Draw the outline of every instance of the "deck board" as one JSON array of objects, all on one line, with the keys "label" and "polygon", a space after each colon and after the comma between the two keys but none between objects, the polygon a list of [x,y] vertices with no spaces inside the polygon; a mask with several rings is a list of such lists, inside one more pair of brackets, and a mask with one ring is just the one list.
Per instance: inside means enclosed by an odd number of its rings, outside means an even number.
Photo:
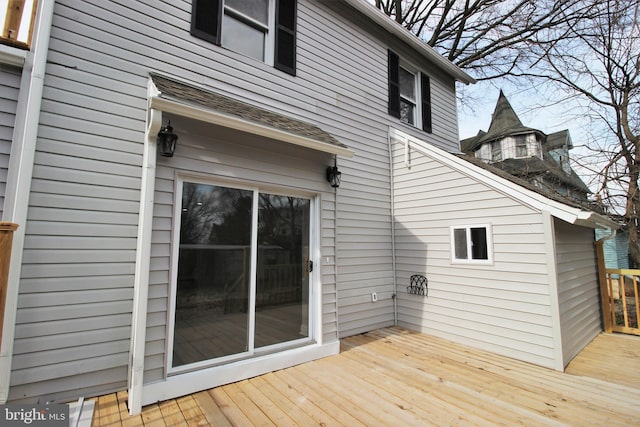
[{"label": "deck board", "polygon": [[539,426],[640,425],[640,338],[604,334],[596,338],[568,367],[566,374],[453,343],[442,339],[395,327],[342,339],[341,354],[144,408],[138,417],[128,417],[124,409],[126,392],[98,397],[93,426],[114,425],[184,425],[193,426],[268,425],[371,426],[396,425],[471,426],[506,425]]},{"label": "deck board", "polygon": [[222,427],[231,427],[232,425],[213,398],[208,392],[204,391],[203,392],[195,393],[193,396],[201,410],[207,421],[211,426]]},{"label": "deck board", "polygon": [[595,378],[605,381],[632,387],[640,387],[640,336],[636,336],[617,334],[599,334],[569,365],[565,371],[571,374]]}]

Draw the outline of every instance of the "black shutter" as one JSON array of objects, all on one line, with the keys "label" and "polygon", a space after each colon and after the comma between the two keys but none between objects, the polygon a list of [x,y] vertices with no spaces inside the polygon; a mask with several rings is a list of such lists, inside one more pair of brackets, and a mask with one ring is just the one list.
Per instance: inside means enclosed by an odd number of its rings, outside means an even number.
[{"label": "black shutter", "polygon": [[423,130],[429,133],[432,133],[432,119],[431,102],[430,85],[430,81],[429,77],[421,73],[421,85],[422,121],[422,126]]},{"label": "black shutter", "polygon": [[196,37],[203,39],[216,44],[220,46],[221,34],[221,24],[223,0],[193,0],[192,4],[191,27],[191,34]]},{"label": "black shutter", "polygon": [[399,75],[399,56],[391,50],[388,50],[388,93],[389,97],[388,104],[388,113],[393,116],[400,118],[400,98]]},{"label": "black shutter", "polygon": [[296,72],[296,0],[278,0],[276,3],[276,11],[275,56],[274,64],[275,68],[282,71],[295,76]]}]

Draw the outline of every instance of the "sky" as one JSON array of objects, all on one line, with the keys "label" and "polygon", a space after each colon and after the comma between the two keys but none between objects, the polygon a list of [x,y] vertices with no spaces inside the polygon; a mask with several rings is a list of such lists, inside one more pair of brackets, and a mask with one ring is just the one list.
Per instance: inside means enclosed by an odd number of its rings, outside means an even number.
[{"label": "sky", "polygon": [[476,135],[479,130],[487,131],[491,121],[491,117],[501,88],[523,125],[540,130],[547,134],[562,130],[568,129],[575,145],[579,145],[581,140],[586,137],[585,123],[575,116],[576,108],[569,101],[561,104],[551,105],[552,101],[547,98],[533,87],[520,89],[506,83],[501,87],[488,82],[481,82],[462,88],[458,86],[458,96],[464,98],[458,104],[459,134],[461,140]]},{"label": "sky", "polygon": [[[593,153],[585,148],[592,138],[590,133],[593,129],[587,117],[581,111],[576,101],[569,100],[554,103],[549,96],[545,96],[542,88],[527,87],[523,88],[517,88],[505,82],[502,88],[495,83],[482,82],[464,87],[458,86],[458,109],[459,135],[461,140],[476,135],[479,130],[487,131],[490,124],[492,116],[501,88],[524,126],[540,130],[546,134],[568,129],[574,146],[570,153],[573,169],[594,194],[598,189],[599,177],[595,174],[579,164],[576,159],[590,163],[596,162]],[[623,207],[618,207],[619,213],[624,211]],[[602,168],[596,164],[591,167]]]}]

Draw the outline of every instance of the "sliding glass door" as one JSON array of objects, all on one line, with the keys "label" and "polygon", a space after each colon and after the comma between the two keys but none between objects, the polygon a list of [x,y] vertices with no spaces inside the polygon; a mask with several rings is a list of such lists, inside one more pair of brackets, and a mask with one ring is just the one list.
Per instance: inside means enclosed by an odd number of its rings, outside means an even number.
[{"label": "sliding glass door", "polygon": [[257,277],[256,296],[255,347],[262,347],[298,339],[307,336],[308,327],[309,243],[309,222],[310,200],[295,197],[266,194],[259,194]]},{"label": "sliding glass door", "polygon": [[272,351],[309,339],[310,266],[311,198],[261,192],[256,189],[243,189],[184,180],[180,184],[181,199],[179,240],[173,316],[173,346],[171,367],[175,368],[211,361],[235,360],[239,357],[249,357],[257,351]]}]

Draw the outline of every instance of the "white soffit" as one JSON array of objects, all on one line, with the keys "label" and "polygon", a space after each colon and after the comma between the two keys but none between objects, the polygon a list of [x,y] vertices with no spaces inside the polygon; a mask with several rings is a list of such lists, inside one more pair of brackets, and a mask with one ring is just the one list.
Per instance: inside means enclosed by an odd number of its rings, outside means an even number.
[{"label": "white soffit", "polygon": [[365,0],[341,0],[345,3],[364,15],[375,23],[407,44],[418,51],[437,66],[447,72],[457,80],[466,84],[473,84],[477,82],[476,80],[456,65],[441,55],[425,42],[421,40],[416,36]]}]

